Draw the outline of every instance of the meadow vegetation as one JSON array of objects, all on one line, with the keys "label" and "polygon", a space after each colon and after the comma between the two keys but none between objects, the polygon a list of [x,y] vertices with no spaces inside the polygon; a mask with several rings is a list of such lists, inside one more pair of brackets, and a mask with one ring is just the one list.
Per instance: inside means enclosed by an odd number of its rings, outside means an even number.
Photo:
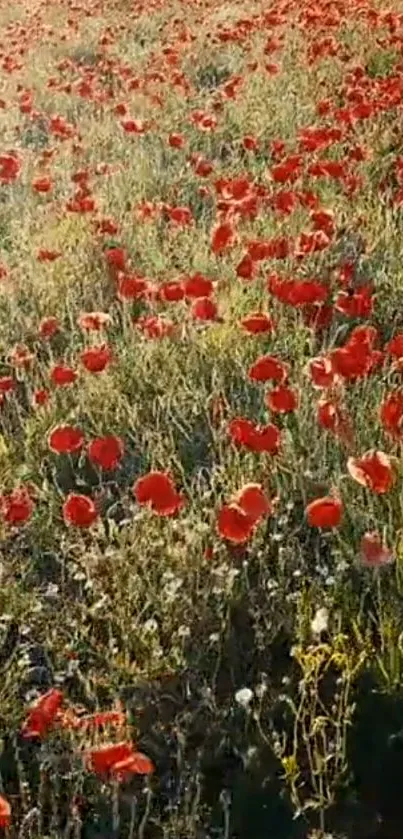
[{"label": "meadow vegetation", "polygon": [[11,839],[331,839],[402,839],[403,829],[401,782],[403,767],[403,313],[403,7],[364,0],[190,0],[0,0],[0,829]]}]

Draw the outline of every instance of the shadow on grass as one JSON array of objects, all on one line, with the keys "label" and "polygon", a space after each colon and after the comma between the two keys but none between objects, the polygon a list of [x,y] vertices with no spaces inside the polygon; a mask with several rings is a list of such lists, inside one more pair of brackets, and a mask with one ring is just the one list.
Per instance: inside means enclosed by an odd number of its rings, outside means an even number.
[{"label": "shadow on grass", "polygon": [[[295,617],[282,592],[273,604],[269,604],[266,573],[275,574],[275,557],[266,554],[262,563],[248,566],[248,587],[242,586],[228,598],[225,627],[218,626],[214,603],[206,603],[192,623],[186,647],[187,666],[176,675],[141,684],[128,680],[118,691],[138,730],[138,746],[155,761],[156,771],[148,787],[140,777],[123,784],[119,794],[119,828],[110,790],[88,773],[80,772],[80,760],[57,735],[49,744],[29,743],[5,733],[0,761],[0,773],[6,794],[12,798],[16,826],[27,817],[18,811],[22,782],[28,785],[30,800],[41,808],[41,830],[29,830],[32,839],[47,835],[99,839],[139,836],[143,839],[262,839],[306,839],[318,825],[315,813],[295,821],[281,764],[256,723],[253,699],[249,713],[236,700],[236,692],[245,687],[256,688],[266,673],[267,695],[263,720],[265,732],[276,731],[289,737],[293,721],[279,700],[282,692],[295,699],[300,675],[290,654],[294,640]],[[403,799],[400,788],[403,775],[403,694],[397,691],[392,695],[382,694],[368,671],[359,679],[353,698],[356,708],[347,743],[347,761],[350,773],[337,793],[335,806],[326,815],[326,829],[333,839],[400,839],[403,835]],[[5,662],[18,644],[21,649],[21,630],[14,624],[4,638],[0,656]],[[80,796],[80,825],[71,822],[71,802],[74,795]],[[35,650],[35,678],[52,665]],[[73,677],[63,685],[70,701],[77,701],[78,689]],[[242,551],[232,557],[234,566],[242,568]],[[214,632],[220,636],[219,645],[209,642]],[[36,638],[26,639],[31,651]],[[314,553],[309,541],[306,554]],[[23,835],[17,830],[11,836]]]}]

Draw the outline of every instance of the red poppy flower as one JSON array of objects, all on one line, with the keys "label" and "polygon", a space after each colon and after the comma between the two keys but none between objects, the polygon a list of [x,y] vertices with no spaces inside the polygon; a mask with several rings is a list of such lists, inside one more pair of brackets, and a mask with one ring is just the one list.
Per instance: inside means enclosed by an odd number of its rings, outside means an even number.
[{"label": "red poppy flower", "polygon": [[11,376],[2,376],[0,379],[0,393],[3,394],[9,393],[15,390],[17,386],[15,379]]},{"label": "red poppy flower", "polygon": [[286,385],[279,385],[266,395],[265,400],[266,404],[271,411],[275,413],[292,413],[298,408],[299,397],[297,392]]},{"label": "red poppy flower", "polygon": [[354,261],[347,261],[342,264],[338,272],[338,279],[339,283],[342,287],[346,288],[350,287],[353,282],[356,275],[356,266]]},{"label": "red poppy flower", "polygon": [[135,211],[136,218],[140,220],[140,221],[151,220],[157,217],[161,209],[160,203],[154,203],[150,201],[142,201],[137,204]]},{"label": "red poppy flower", "polygon": [[88,445],[88,455],[91,462],[100,468],[106,470],[112,470],[116,468],[120,462],[124,452],[124,448],[122,440],[118,437],[110,435],[102,438],[96,438]]},{"label": "red poppy flower", "polygon": [[284,260],[292,253],[294,246],[292,239],[286,236],[279,236],[269,240],[263,244],[264,248],[264,254],[263,259],[273,259]]},{"label": "red poppy flower", "polygon": [[86,759],[88,768],[98,775],[111,775],[120,780],[130,774],[151,774],[154,770],[154,766],[151,760],[145,755],[136,751],[131,743],[122,742],[115,744],[108,744],[92,750],[87,754]]},{"label": "red poppy flower", "polygon": [[243,446],[251,451],[269,453],[274,455],[278,453],[280,447],[281,435],[280,431],[275,425],[270,423],[264,426],[260,426],[256,425],[251,421],[245,418],[236,418],[229,423],[228,431],[233,442],[238,445]]},{"label": "red poppy flower", "polygon": [[121,125],[125,132],[131,134],[142,134],[146,131],[149,126],[145,121],[140,119],[129,118],[121,121]]},{"label": "red poppy flower", "polygon": [[88,169],[81,169],[71,174],[71,181],[76,184],[83,188],[88,187],[88,183],[90,175]]},{"label": "red poppy flower", "polygon": [[353,318],[369,318],[372,312],[373,306],[372,288],[366,286],[361,288],[353,293],[349,293],[345,291],[340,291],[335,302],[335,307],[337,311],[341,312],[347,316]]},{"label": "red poppy flower", "polygon": [[152,471],[137,480],[134,485],[133,492],[136,499],[139,504],[148,504],[157,515],[166,516],[172,516],[184,505],[184,498],[176,490],[172,479],[168,474],[158,471]]},{"label": "red poppy flower", "polygon": [[133,323],[148,339],[161,339],[165,337],[171,337],[176,332],[176,326],[173,321],[166,318],[155,315],[147,315],[131,319]]},{"label": "red poppy flower", "polygon": [[271,156],[276,160],[281,160],[281,159],[285,152],[286,148],[285,142],[282,140],[272,140],[269,145]]},{"label": "red poppy flower", "polygon": [[275,273],[269,273],[267,280],[267,291],[283,304],[290,304],[295,285],[295,281],[291,279],[285,279]]},{"label": "red poppy flower", "polygon": [[301,172],[302,157],[298,155],[294,158],[290,158],[279,164],[273,166],[270,173],[273,180],[277,183],[292,183],[298,178]]},{"label": "red poppy flower", "polygon": [[168,143],[171,148],[183,148],[185,144],[185,139],[182,134],[173,133],[168,136]]},{"label": "red poppy flower", "polygon": [[403,420],[403,390],[396,390],[396,391],[389,393],[385,398],[380,407],[380,420],[385,430],[393,437],[398,439],[402,436],[403,430],[402,426]]},{"label": "red poppy flower", "polygon": [[104,251],[104,255],[108,266],[113,272],[119,271],[124,272],[126,268],[126,261],[127,257],[124,249],[120,247],[112,247],[108,248]]},{"label": "red poppy flower", "polygon": [[305,281],[294,281],[290,290],[288,301],[292,306],[297,306],[317,304],[321,304],[325,302],[329,292],[328,288],[318,281],[312,280],[307,280]]},{"label": "red poppy flower", "polygon": [[252,260],[252,263],[260,262],[270,258],[271,253],[271,249],[270,245],[267,241],[256,239],[258,240],[252,240],[247,243],[247,253],[250,260]]},{"label": "red poppy flower", "polygon": [[66,524],[83,528],[88,528],[94,523],[98,516],[95,505],[91,498],[80,494],[70,493],[63,505],[63,517]]},{"label": "red poppy flower", "polygon": [[209,176],[213,170],[213,165],[210,161],[206,160],[205,161],[200,155],[197,160],[194,164],[194,171],[197,176],[205,178]]},{"label": "red poppy flower", "polygon": [[148,288],[147,280],[142,277],[129,274],[127,274],[119,278],[117,289],[117,295],[120,300],[135,300],[144,298]]},{"label": "red poppy flower", "polygon": [[257,151],[259,147],[259,145],[258,141],[254,136],[250,135],[245,135],[242,140],[242,144],[244,149],[248,151]]},{"label": "red poppy flower", "polygon": [[13,182],[19,176],[21,168],[21,162],[15,153],[8,153],[0,154],[0,184],[8,184]]},{"label": "red poppy flower", "polygon": [[335,373],[331,361],[326,357],[316,357],[311,359],[308,366],[311,379],[314,386],[318,388],[329,388],[334,383],[335,377]]},{"label": "red poppy flower", "polygon": [[65,139],[73,137],[75,133],[75,129],[73,125],[65,120],[65,118],[59,115],[55,115],[50,118],[49,125],[49,129],[51,133],[61,139]]},{"label": "red poppy flower", "polygon": [[308,504],[305,511],[309,525],[314,527],[323,528],[330,528],[337,527],[340,523],[343,511],[343,505],[340,499],[329,496],[320,498],[314,500]]},{"label": "red poppy flower", "polygon": [[39,248],[36,253],[38,261],[43,262],[52,262],[59,258],[63,254],[59,251],[43,248]]},{"label": "red poppy flower", "polygon": [[273,322],[269,315],[263,312],[257,312],[249,315],[241,320],[240,323],[241,327],[250,334],[264,334],[272,331],[274,326]]},{"label": "red poppy flower", "polygon": [[389,354],[398,358],[403,358],[403,333],[399,333],[393,337],[386,346],[386,352]]},{"label": "red poppy flower", "polygon": [[350,457],[347,462],[347,468],[350,476],[360,484],[370,489],[378,494],[384,494],[390,490],[395,482],[396,478],[396,474],[391,461],[387,454],[381,451],[369,450],[358,458]]},{"label": "red poppy flower", "polygon": [[278,427],[272,423],[262,426],[256,426],[250,448],[254,451],[264,453],[268,453],[274,455],[278,453],[280,447],[281,437],[281,433]]},{"label": "red poppy flower", "polygon": [[303,307],[303,322],[307,327],[317,331],[326,329],[332,322],[334,314],[334,310],[332,305],[324,304],[320,304],[318,305],[315,304],[311,305],[307,305]]},{"label": "red poppy flower", "polygon": [[0,795],[0,827],[5,829],[9,827],[11,819],[11,807],[9,802],[4,797]]},{"label": "red poppy flower", "polygon": [[288,372],[288,365],[279,359],[271,355],[267,355],[259,358],[248,370],[248,378],[253,381],[263,382],[271,380],[281,382],[286,379]]},{"label": "red poppy flower", "polygon": [[30,519],[34,508],[34,505],[29,493],[25,487],[18,487],[11,492],[0,496],[0,512],[5,522],[10,525],[21,525]]},{"label": "red poppy flower", "polygon": [[73,198],[69,199],[66,203],[66,211],[73,213],[88,213],[92,212],[96,210],[96,204],[95,199],[87,195],[82,195],[79,190]]},{"label": "red poppy flower", "polygon": [[375,326],[367,324],[361,324],[353,328],[348,339],[348,345],[351,346],[355,344],[364,344],[369,349],[373,348],[379,336],[379,331]]},{"label": "red poppy flower", "polygon": [[32,187],[36,192],[45,194],[51,191],[54,185],[52,179],[48,176],[36,177],[32,182]]},{"label": "red poppy flower", "polygon": [[308,173],[314,176],[319,177],[328,176],[340,180],[344,179],[346,175],[345,165],[342,161],[326,160],[321,160],[311,164],[308,168]]},{"label": "red poppy flower", "polygon": [[310,218],[313,224],[313,228],[316,230],[322,229],[329,236],[333,235],[335,227],[334,215],[332,211],[319,209],[310,212]]},{"label": "red poppy flower", "polygon": [[295,256],[300,259],[304,257],[324,250],[330,245],[331,241],[330,237],[323,230],[315,230],[317,231],[302,232],[297,240],[295,248]]},{"label": "red poppy flower", "polygon": [[84,351],[80,355],[80,360],[87,371],[96,374],[104,371],[112,359],[112,350],[108,345],[104,344],[96,347],[92,347]]},{"label": "red poppy flower", "polygon": [[143,753],[136,751],[129,757],[117,762],[111,767],[110,774],[118,780],[121,781],[133,775],[148,775],[153,773],[155,768],[153,762]]},{"label": "red poppy flower", "polygon": [[271,207],[276,211],[286,215],[290,215],[295,210],[298,205],[298,200],[297,193],[290,189],[282,189],[272,196],[270,203]]},{"label": "red poppy flower", "polygon": [[228,222],[223,222],[216,225],[213,229],[212,233],[211,246],[213,253],[217,254],[221,253],[233,245],[235,240],[235,232],[233,226]]},{"label": "red poppy flower", "polygon": [[69,366],[62,364],[57,364],[51,369],[50,374],[50,379],[53,384],[58,387],[62,387],[67,386],[73,384],[76,380],[78,375],[76,371]]},{"label": "red poppy flower", "polygon": [[237,276],[242,280],[249,281],[253,280],[255,272],[255,265],[253,260],[250,254],[246,253],[243,257],[240,262],[237,266],[236,271]]},{"label": "red poppy flower", "polygon": [[193,301],[190,312],[193,319],[201,321],[216,321],[220,320],[216,303],[209,297],[202,297]]},{"label": "red poppy flower", "polygon": [[329,355],[334,372],[338,375],[347,380],[353,380],[367,376],[373,367],[375,358],[372,349],[367,343],[363,343],[356,341],[352,341],[341,347],[332,350]]},{"label": "red poppy flower", "polygon": [[383,542],[381,535],[376,531],[364,533],[360,543],[360,558],[363,565],[373,568],[392,563],[394,558],[392,551]]},{"label": "red poppy flower", "polygon": [[252,516],[247,514],[237,503],[231,503],[222,507],[218,513],[217,526],[218,532],[221,537],[226,539],[231,542],[238,544],[243,544],[248,540],[253,532],[257,520]]},{"label": "red poppy flower", "polygon": [[323,398],[325,399],[319,401],[317,408],[317,420],[319,425],[326,430],[331,432],[345,441],[351,443],[353,439],[353,433],[352,424],[350,418],[344,409],[334,400]]},{"label": "red poppy flower", "polygon": [[183,287],[186,298],[195,299],[209,297],[214,293],[214,285],[212,280],[197,272],[196,274],[185,279],[183,283]]},{"label": "red poppy flower", "polygon": [[77,323],[81,329],[89,331],[99,331],[103,328],[110,325],[112,321],[111,317],[108,313],[100,312],[89,312],[87,313],[82,313],[78,318]]},{"label": "red poppy flower", "polygon": [[42,319],[39,325],[38,331],[40,336],[45,339],[52,338],[60,329],[60,323],[57,317],[51,316]]},{"label": "red poppy flower", "polygon": [[88,768],[97,774],[102,775],[109,773],[113,766],[117,763],[132,757],[133,753],[133,748],[131,743],[123,742],[115,744],[107,744],[94,749],[87,753],[86,757],[86,761]]},{"label": "red poppy flower", "polygon": [[113,219],[109,218],[98,219],[95,224],[95,228],[99,234],[104,235],[106,234],[111,235],[116,235],[119,231],[119,226]]},{"label": "red poppy flower", "polygon": [[158,294],[160,300],[167,302],[177,302],[183,299],[185,292],[184,288],[183,283],[176,281],[170,281],[172,282],[167,282],[160,286]]},{"label": "red poppy flower", "polygon": [[232,178],[226,178],[222,177],[217,179],[215,182],[215,188],[217,193],[225,199],[236,201],[240,201],[246,198],[250,194],[251,184],[248,177],[242,175]]},{"label": "red poppy flower", "polygon": [[44,389],[38,389],[33,392],[32,403],[33,407],[41,407],[47,404],[50,398],[50,394],[48,390]]},{"label": "red poppy flower", "polygon": [[81,448],[84,441],[84,435],[81,430],[69,425],[61,425],[53,429],[48,438],[48,444],[50,449],[57,454],[78,452]]},{"label": "red poppy flower", "polygon": [[316,113],[320,116],[325,116],[329,114],[331,112],[332,108],[332,101],[329,99],[323,99],[319,101],[318,101],[316,105]]},{"label": "red poppy flower", "polygon": [[270,501],[264,492],[260,484],[254,483],[250,483],[245,485],[235,496],[234,501],[246,514],[257,522],[262,518],[270,514],[272,509]]},{"label": "red poppy flower", "polygon": [[189,226],[193,222],[193,218],[192,211],[187,207],[171,207],[167,206],[166,211],[170,221],[174,224],[180,226]]},{"label": "red poppy flower", "polygon": [[255,432],[255,424],[249,419],[241,417],[237,417],[230,422],[228,429],[229,434],[233,442],[238,445],[244,445],[249,446]]},{"label": "red poppy flower", "polygon": [[26,719],[22,726],[22,734],[24,738],[39,737],[44,736],[55,721],[63,701],[63,695],[61,691],[55,688],[53,688],[38,698],[30,710]]}]

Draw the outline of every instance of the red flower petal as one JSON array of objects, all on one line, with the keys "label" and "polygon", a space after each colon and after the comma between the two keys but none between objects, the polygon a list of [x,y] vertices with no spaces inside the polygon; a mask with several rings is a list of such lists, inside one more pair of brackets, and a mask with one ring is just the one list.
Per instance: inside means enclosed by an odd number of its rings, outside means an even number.
[{"label": "red flower petal", "polygon": [[309,525],[314,527],[323,528],[330,528],[337,527],[341,521],[343,510],[343,505],[340,499],[329,496],[316,499],[309,503],[306,508],[306,514]]}]

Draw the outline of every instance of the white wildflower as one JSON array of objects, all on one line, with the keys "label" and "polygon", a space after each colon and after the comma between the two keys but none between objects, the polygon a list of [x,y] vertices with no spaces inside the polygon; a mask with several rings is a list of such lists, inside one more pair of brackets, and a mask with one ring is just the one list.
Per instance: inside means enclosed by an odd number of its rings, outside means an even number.
[{"label": "white wildflower", "polygon": [[327,631],[328,627],[329,615],[328,609],[326,607],[322,607],[317,609],[313,619],[311,622],[311,630],[313,635],[318,637],[323,632]]},{"label": "white wildflower", "polygon": [[249,688],[245,687],[238,690],[235,694],[235,702],[246,710],[248,707],[253,697],[253,691]]}]

